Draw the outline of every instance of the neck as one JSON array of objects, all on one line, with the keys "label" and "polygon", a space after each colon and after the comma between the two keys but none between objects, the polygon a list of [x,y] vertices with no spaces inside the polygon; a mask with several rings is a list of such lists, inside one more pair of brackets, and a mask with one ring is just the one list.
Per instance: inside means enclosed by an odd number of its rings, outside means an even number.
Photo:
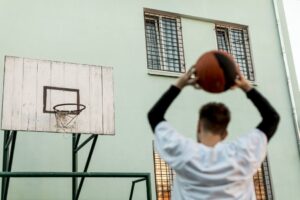
[{"label": "neck", "polygon": [[222,139],[220,135],[211,133],[210,132],[207,132],[200,134],[199,139],[201,143],[205,145],[210,147],[214,147],[215,145],[221,141],[222,141]]}]

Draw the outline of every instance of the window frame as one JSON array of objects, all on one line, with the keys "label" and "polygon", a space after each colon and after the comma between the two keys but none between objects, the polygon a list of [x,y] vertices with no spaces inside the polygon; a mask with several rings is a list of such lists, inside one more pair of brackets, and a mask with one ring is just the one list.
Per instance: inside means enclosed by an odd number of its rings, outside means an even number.
[{"label": "window frame", "polygon": [[[218,36],[218,31],[221,31],[225,33],[226,40],[228,41],[228,45],[227,49],[229,49],[229,51],[228,51],[231,55],[236,56],[233,52],[234,47],[233,47],[232,43],[233,38],[232,37],[232,33],[234,30],[241,31],[242,35],[243,43],[243,52],[245,57],[243,60],[246,64],[246,75],[242,72],[246,78],[248,80],[252,83],[250,84],[256,85],[257,79],[256,72],[253,60],[253,55],[251,47],[252,47],[250,40],[250,34],[249,29],[247,26],[241,25],[237,25],[221,23],[215,23],[215,30],[217,43],[217,47],[220,51],[224,49],[220,49],[219,45]],[[235,58],[236,62],[237,62],[238,58]],[[253,80],[250,79],[252,78]]]},{"label": "window frame", "polygon": [[[147,9],[144,9],[144,14],[145,36],[146,48],[147,66],[148,74],[157,75],[176,77],[180,76],[186,72],[186,68],[185,61],[183,44],[182,25],[180,16],[160,11],[155,11]],[[177,48],[176,52],[178,59],[178,67],[176,66],[170,67],[170,62],[168,62],[168,54],[166,48],[162,45],[166,45],[166,39],[168,36],[161,30],[163,26],[163,18],[168,19],[175,20],[175,34],[171,35],[173,38],[176,34],[176,45],[172,46],[172,48]],[[157,38],[157,42],[160,64],[159,69],[154,69],[150,66],[149,59],[150,61],[148,52],[149,48],[147,32],[147,20],[151,20],[155,21],[155,26]],[[170,70],[171,67],[174,70]],[[177,67],[179,71],[176,70]]]}]

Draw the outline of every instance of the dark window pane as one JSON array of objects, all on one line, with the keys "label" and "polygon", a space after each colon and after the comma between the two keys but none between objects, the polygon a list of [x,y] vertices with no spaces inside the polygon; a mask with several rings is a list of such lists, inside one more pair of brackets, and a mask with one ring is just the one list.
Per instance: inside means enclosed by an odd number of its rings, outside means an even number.
[{"label": "dark window pane", "polygon": [[146,38],[147,50],[148,68],[153,69],[160,69],[160,64],[159,45],[159,37],[157,33],[157,29],[158,27],[156,26],[157,22],[153,20],[146,20]]},{"label": "dark window pane", "polygon": [[180,69],[180,63],[174,61],[178,61],[180,56],[179,57],[178,41],[177,32],[176,19],[162,18],[162,28],[161,26],[162,34],[162,38],[163,50],[165,65],[166,70],[171,71],[176,71],[175,68]]},{"label": "dark window pane", "polygon": [[249,40],[248,36],[248,32],[247,29],[240,28],[232,28],[222,27],[217,26],[216,28],[216,32],[218,49],[226,51],[232,54],[239,65],[241,71],[248,80],[255,81],[250,50]]},{"label": "dark window pane", "polygon": [[148,68],[151,69],[166,71],[175,72],[185,72],[185,71],[182,40],[181,23],[179,19],[169,17],[150,14],[145,13],[145,28],[146,38],[147,54]]},{"label": "dark window pane", "polygon": [[216,33],[217,35],[217,40],[218,48],[219,50],[223,50],[227,52],[229,52],[229,47],[228,34],[227,30],[223,29],[219,29],[219,31],[218,29]]}]

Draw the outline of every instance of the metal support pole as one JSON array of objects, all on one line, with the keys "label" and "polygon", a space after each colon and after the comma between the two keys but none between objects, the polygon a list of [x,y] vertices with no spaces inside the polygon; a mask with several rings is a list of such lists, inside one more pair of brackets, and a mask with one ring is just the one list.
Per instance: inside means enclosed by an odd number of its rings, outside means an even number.
[{"label": "metal support pole", "polygon": [[[7,166],[9,154],[8,156],[8,149],[7,142],[9,139],[10,131],[4,131],[3,148],[3,158],[2,171],[5,172],[7,171]],[[2,181],[1,196],[1,200],[5,200],[5,189],[6,181],[8,177],[2,177]]]},{"label": "metal support pole", "polygon": [[[84,172],[87,172],[90,161],[95,147],[97,141],[98,135],[95,135],[91,147],[86,163],[84,170]],[[80,181],[80,182],[76,195],[76,199],[74,200],[78,200],[83,184],[85,178],[83,176]],[[88,140],[89,142],[89,139]]]},{"label": "metal support pole", "polygon": [[144,178],[150,181],[150,174],[148,173],[138,173],[124,172],[126,173],[120,172],[85,172],[87,173],[81,172],[32,172],[0,172],[0,177],[4,177],[25,178],[59,178],[82,177],[97,178],[95,177],[104,178]]},{"label": "metal support pole", "polygon": [[78,134],[76,138],[75,145],[73,146],[78,147],[79,142],[81,135],[82,134]]},{"label": "metal support pole", "polygon": [[[11,171],[14,153],[17,131],[4,131],[3,151],[3,162],[2,171],[5,172],[9,172]],[[1,196],[1,200],[6,200],[7,198],[8,191],[9,185],[10,177],[3,177],[2,180]]]},{"label": "metal support pole", "polygon": [[[11,141],[11,145],[9,157],[8,163],[8,167],[7,171],[10,172],[11,172],[12,165],[14,153],[16,139],[17,133],[17,131],[12,131],[11,136],[12,140]],[[8,191],[9,186],[10,178],[7,178],[4,190],[4,198],[5,200],[7,199]],[[10,142],[9,140],[8,142]]]},{"label": "metal support pole", "polygon": [[133,181],[132,182],[131,190],[129,198],[129,200],[132,200],[133,192],[134,192],[135,184],[139,182],[147,180],[144,178],[141,179]]},{"label": "metal support pole", "polygon": [[96,136],[98,135],[93,135],[91,136],[83,142],[81,142],[83,143],[78,146],[78,143],[77,143],[75,151],[77,152],[85,145],[91,140],[95,138],[95,136]]},{"label": "metal support pole", "polygon": [[147,194],[147,200],[151,200],[152,199],[151,192],[151,178],[150,174],[147,174],[146,182]]},{"label": "metal support pole", "polygon": [[[77,163],[78,165],[77,158],[77,153],[76,149],[79,141],[79,135],[75,134],[71,134],[73,135],[72,138],[73,139],[72,142],[72,172],[77,172]],[[77,183],[77,177],[72,177],[72,200],[75,200],[76,199]]]}]

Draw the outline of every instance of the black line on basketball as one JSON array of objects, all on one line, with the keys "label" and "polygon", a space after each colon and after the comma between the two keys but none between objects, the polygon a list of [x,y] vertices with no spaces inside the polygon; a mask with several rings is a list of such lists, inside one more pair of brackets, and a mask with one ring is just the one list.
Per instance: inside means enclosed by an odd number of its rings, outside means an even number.
[{"label": "black line on basketball", "polygon": [[233,60],[232,60],[227,56],[221,53],[216,52],[214,55],[215,55],[218,61],[219,65],[222,69],[224,73],[225,79],[225,90],[229,89],[229,88],[235,84],[236,74],[237,76],[236,70],[236,66]]}]

